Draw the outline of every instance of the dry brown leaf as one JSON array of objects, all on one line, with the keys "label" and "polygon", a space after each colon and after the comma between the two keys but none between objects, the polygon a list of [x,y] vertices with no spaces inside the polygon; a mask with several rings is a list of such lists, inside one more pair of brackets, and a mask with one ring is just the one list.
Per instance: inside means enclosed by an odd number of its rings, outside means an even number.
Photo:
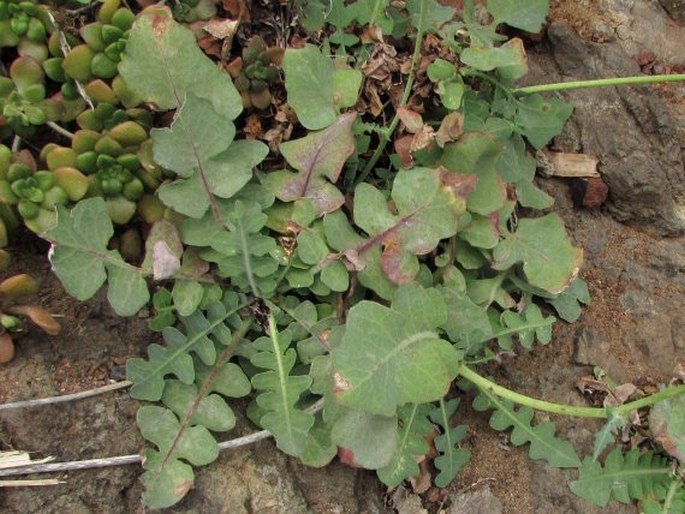
[{"label": "dry brown leaf", "polygon": [[260,117],[256,114],[252,114],[247,117],[245,125],[244,132],[246,139],[263,139],[265,134],[262,126]]},{"label": "dry brown leaf", "polygon": [[435,139],[439,147],[443,148],[445,144],[456,141],[461,137],[463,130],[463,117],[460,112],[450,112],[442,121],[436,135]]},{"label": "dry brown leaf", "polygon": [[412,140],[411,149],[412,153],[432,146],[435,138],[435,133],[432,127],[428,125],[424,125],[419,132],[414,135]]},{"label": "dry brown leaf", "polygon": [[203,30],[204,30],[215,38],[221,40],[227,39],[232,39],[238,29],[239,23],[237,20],[223,19],[212,19],[203,25]]},{"label": "dry brown leaf", "polygon": [[413,136],[409,134],[397,138],[394,142],[394,147],[395,151],[398,155],[401,161],[402,166],[406,168],[411,168],[413,165],[413,158],[411,150],[413,138]]},{"label": "dry brown leaf", "polygon": [[421,114],[414,111],[405,106],[400,106],[396,111],[398,116],[400,120],[404,125],[405,129],[410,133],[415,134],[421,131],[424,127],[424,123]]},{"label": "dry brown leaf", "polygon": [[0,335],[0,363],[6,363],[12,360],[15,354],[15,349],[14,344],[12,338],[10,334],[5,332]]},{"label": "dry brown leaf", "polygon": [[251,22],[251,17],[249,9],[246,0],[223,0],[223,8],[230,14],[232,18],[236,19],[241,22],[246,23]]},{"label": "dry brown leaf", "polygon": [[55,335],[59,334],[61,327],[49,312],[37,306],[29,305],[23,305],[19,306],[13,306],[9,311],[14,314],[20,314],[27,317],[36,325],[49,335]]}]

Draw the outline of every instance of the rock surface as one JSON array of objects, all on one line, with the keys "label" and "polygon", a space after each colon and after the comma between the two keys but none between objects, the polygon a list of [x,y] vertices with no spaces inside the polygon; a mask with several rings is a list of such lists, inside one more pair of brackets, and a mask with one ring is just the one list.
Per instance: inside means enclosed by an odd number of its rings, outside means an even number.
[{"label": "rock surface", "polygon": [[[683,161],[685,142],[680,143],[669,104],[659,97],[654,91],[644,87],[619,87],[578,90],[564,93],[564,97],[575,105],[574,115],[564,132],[556,141],[561,150],[589,153],[600,158],[599,170],[609,189],[608,209],[618,220],[634,223],[651,232],[661,235],[676,235],[685,232],[685,168]],[[561,22],[549,25],[548,36],[552,58],[533,59],[533,73],[527,79],[528,83],[579,80],[636,75],[640,74],[639,65],[616,43],[596,43],[583,41],[568,24]]]}]

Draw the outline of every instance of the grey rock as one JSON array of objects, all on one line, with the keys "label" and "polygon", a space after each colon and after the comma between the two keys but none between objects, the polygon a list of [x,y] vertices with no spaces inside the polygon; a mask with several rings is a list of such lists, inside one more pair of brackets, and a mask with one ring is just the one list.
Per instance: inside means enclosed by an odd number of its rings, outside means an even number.
[{"label": "grey rock", "polygon": [[654,312],[654,301],[649,292],[642,290],[630,290],[619,296],[619,301],[625,312],[630,315],[647,315]]},{"label": "grey rock", "polygon": [[[571,91],[564,96],[575,105],[575,111],[565,136],[559,139],[563,146],[579,147],[583,152],[598,156],[601,160],[600,171],[610,190],[607,208],[619,221],[630,222],[658,235],[676,235],[685,232],[685,169],[682,152],[668,105],[647,88],[621,87]],[[545,81],[557,80],[553,74],[558,74],[560,80],[587,79],[640,74],[639,66],[617,43],[600,44],[583,41],[567,24],[558,22],[550,25],[548,35],[554,62],[540,60],[541,72],[547,74]]]},{"label": "grey rock", "polygon": [[445,513],[449,514],[501,514],[503,511],[502,505],[498,498],[493,494],[489,487],[485,487],[459,494],[450,498],[452,503]]},{"label": "grey rock", "polygon": [[573,358],[575,364],[601,367],[614,380],[620,382],[624,382],[632,379],[627,374],[623,363],[610,351],[611,346],[605,334],[600,330],[592,328],[586,326],[582,326],[577,330],[574,342],[575,346]]},{"label": "grey rock", "polygon": [[637,362],[647,362],[652,369],[665,376],[669,376],[673,373],[673,369],[679,358],[683,359],[683,354],[677,350],[672,338],[671,316],[662,312],[655,312],[654,314],[640,318],[635,327],[624,331],[622,342],[628,349],[633,359]]},{"label": "grey rock", "polygon": [[662,6],[669,14],[674,20],[680,23],[685,25],[685,0],[659,0],[659,2]]},{"label": "grey rock", "polygon": [[[598,0],[604,12],[602,18],[608,19],[614,28],[616,36],[615,40],[620,44],[627,54],[633,55],[646,51],[653,52],[659,60],[667,64],[683,64],[683,54],[682,49],[685,36],[685,26],[674,22],[675,18],[664,10],[656,0]],[[682,0],[671,0],[670,3],[683,3]],[[682,13],[682,4],[678,10]]]}]

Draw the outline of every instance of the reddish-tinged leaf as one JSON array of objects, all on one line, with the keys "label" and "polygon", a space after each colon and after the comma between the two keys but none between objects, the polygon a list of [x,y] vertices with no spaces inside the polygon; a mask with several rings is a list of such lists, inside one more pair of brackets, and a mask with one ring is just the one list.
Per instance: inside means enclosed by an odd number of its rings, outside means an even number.
[{"label": "reddish-tinged leaf", "polygon": [[355,456],[353,451],[345,448],[338,448],[338,455],[340,462],[348,466],[355,468],[360,468],[363,467],[356,462]]},{"label": "reddish-tinged leaf", "polygon": [[420,114],[404,106],[400,106],[397,110],[397,115],[404,125],[407,131],[413,134],[417,133],[423,129],[424,123],[422,118]]},{"label": "reddish-tinged leaf", "polygon": [[326,129],[311,133],[304,138],[280,144],[279,149],[286,160],[299,173],[278,172],[267,175],[266,182],[281,201],[294,201],[301,198],[308,198],[313,202],[319,215],[334,211],[344,203],[343,195],[324,178],[328,178],[331,183],[336,182],[348,157],[354,152],[355,144],[352,132],[352,125],[356,117],[356,113],[345,113]]},{"label": "reddish-tinged leaf", "polygon": [[355,191],[354,206],[354,219],[356,224],[372,237],[355,248],[358,255],[365,259],[367,251],[379,245],[384,248],[379,263],[388,279],[397,284],[411,282],[420,269],[417,256],[426,254],[435,249],[441,239],[449,238],[456,233],[460,216],[466,211],[466,195],[472,191],[477,179],[473,176],[451,173],[443,169],[415,168],[410,170],[400,170],[395,178],[392,194],[394,208],[390,207],[384,195],[370,184],[360,184]]}]

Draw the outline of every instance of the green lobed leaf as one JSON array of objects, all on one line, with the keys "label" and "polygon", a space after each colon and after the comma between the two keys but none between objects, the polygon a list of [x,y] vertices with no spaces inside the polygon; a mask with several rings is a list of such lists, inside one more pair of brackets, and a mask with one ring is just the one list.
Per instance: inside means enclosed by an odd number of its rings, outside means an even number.
[{"label": "green lobed leaf", "polygon": [[45,237],[53,242],[51,261],[54,271],[70,294],[81,300],[86,300],[93,296],[109,276],[108,299],[116,312],[122,316],[129,316],[134,314],[149,301],[149,293],[143,271],[124,262],[119,253],[106,248],[113,233],[113,227],[104,200],[98,197],[80,201],[71,211],[61,206],[57,206],[57,226],[47,232]]},{"label": "green lobed leaf", "polygon": [[507,310],[502,313],[500,317],[503,327],[515,330],[521,344],[525,349],[531,349],[536,338],[541,345],[546,345],[551,341],[552,333],[552,326],[556,319],[552,316],[544,317],[539,307],[533,303],[528,303],[521,312],[511,310]]},{"label": "green lobed leaf", "polygon": [[515,232],[506,235],[505,239],[496,246],[493,253],[494,260],[493,269],[504,270],[519,262],[523,262],[523,270],[529,283],[554,294],[560,294],[571,282],[576,277],[583,259],[582,249],[573,246],[566,233],[563,221],[557,214],[551,213],[539,218],[521,220]]},{"label": "green lobed leaf", "polygon": [[426,439],[433,433],[434,426],[427,417],[432,405],[427,404],[409,404],[398,408],[398,414],[401,428],[397,447],[389,464],[377,470],[377,475],[384,484],[389,487],[395,487],[408,478],[418,476],[420,472],[418,461],[427,455],[430,449]]},{"label": "green lobed leaf", "polygon": [[331,442],[331,427],[323,421],[321,413],[315,414],[315,423],[309,431],[303,452],[300,457],[303,464],[313,467],[322,467],[330,463],[337,454],[338,450],[337,446]]},{"label": "green lobed leaf", "polygon": [[197,45],[195,36],[190,30],[174,21],[170,10],[165,7],[152,9],[141,14],[130,29],[124,55],[118,67],[120,74],[126,82],[127,87],[144,101],[155,105],[162,110],[176,109],[182,105],[188,92],[211,102],[217,115],[222,118],[231,120],[236,118],[242,111],[242,103],[238,92],[227,74],[214,64]]},{"label": "green lobed leaf", "polygon": [[466,65],[482,71],[491,71],[498,68],[506,68],[510,70],[517,67],[519,76],[524,75],[527,68],[527,59],[520,38],[513,38],[508,41],[499,47],[485,46],[472,46],[464,49],[460,56],[460,60]]},{"label": "green lobed leaf", "polygon": [[296,350],[289,348],[293,335],[288,330],[278,333],[274,322],[270,321],[270,337],[261,337],[253,343],[258,352],[250,360],[254,366],[268,370],[252,376],[252,385],[259,393],[255,402],[264,412],[259,421],[260,425],[274,434],[278,448],[289,455],[298,456],[303,455],[308,443],[308,433],[314,423],[314,416],[296,407],[301,395],[311,387],[311,378],[303,375],[295,376],[291,375],[297,357]]},{"label": "green lobed leaf", "polygon": [[544,459],[551,465],[558,468],[576,467],[580,465],[580,460],[570,442],[558,438],[554,435],[555,427],[551,421],[545,421],[535,426],[531,425],[534,414],[533,410],[527,407],[521,407],[517,410],[511,401],[496,396],[485,389],[481,389],[481,393],[473,405],[475,409],[480,411],[495,408],[489,423],[492,429],[500,431],[513,427],[510,440],[514,445],[518,446],[529,443],[529,455],[532,460]]},{"label": "green lobed leaf", "polygon": [[471,221],[460,230],[458,235],[460,239],[467,241],[473,248],[493,249],[498,243],[500,238],[500,234],[497,221],[498,216],[482,216],[477,214],[473,214]]},{"label": "green lobed leaf", "polygon": [[195,169],[199,173],[204,174],[205,162],[228,148],[235,134],[235,127],[231,120],[217,112],[210,101],[197,96],[194,91],[187,93],[185,100],[177,111],[170,128],[152,129],[150,133],[152,139],[154,159],[157,164],[175,172],[181,177],[186,178],[192,175]]},{"label": "green lobed leaf", "polygon": [[[335,250],[351,256],[355,259],[358,280],[364,286],[375,292],[383,299],[390,300],[395,293],[396,287],[387,277],[381,267],[381,250],[380,246],[374,246],[365,251],[363,257],[363,264],[359,262],[358,255],[355,248],[363,244],[364,239],[354,231],[346,215],[341,210],[326,214],[324,218],[324,229],[327,243]],[[322,280],[325,275],[327,268],[322,271]],[[340,264],[346,271],[345,266]]]},{"label": "green lobed leaf", "polygon": [[[332,442],[347,452],[349,460],[367,469],[378,469],[388,465],[391,461],[399,443],[398,420],[396,416],[383,416],[359,410],[348,410],[346,408],[334,424],[331,433]],[[329,409],[327,401],[327,413]]]},{"label": "green lobed leaf", "polygon": [[319,215],[336,210],[344,203],[344,196],[333,184],[337,182],[345,162],[354,152],[355,144],[352,126],[356,118],[356,113],[347,113],[338,117],[325,130],[313,132],[302,138],[283,143],[279,147],[283,156],[290,165],[298,171],[297,175],[287,171],[271,173],[265,177],[265,184],[281,201],[289,202],[304,198],[310,199]]},{"label": "green lobed leaf", "polygon": [[488,215],[502,208],[506,199],[506,186],[497,170],[497,163],[503,151],[502,145],[492,136],[483,132],[471,132],[463,135],[457,143],[446,145],[440,162],[444,166],[451,172],[456,174],[476,177],[475,190],[469,194],[467,206],[470,211],[483,215]]},{"label": "green lobed leaf", "polygon": [[374,302],[362,301],[350,309],[342,342],[332,353],[337,387],[336,394],[341,403],[349,407],[385,416],[395,415],[398,406],[408,403],[423,403],[433,401],[443,396],[456,375],[458,356],[451,344],[439,338],[435,329],[446,321],[445,303],[437,290],[424,289],[417,285],[408,284],[399,288],[390,309]]},{"label": "green lobed leaf", "polygon": [[672,473],[672,467],[668,460],[649,452],[641,454],[639,449],[632,449],[624,455],[618,447],[608,454],[604,466],[589,456],[583,460],[578,479],[569,482],[570,489],[578,496],[596,505],[606,507],[612,497],[622,503],[630,503],[631,500],[644,498],[651,494],[658,485],[671,481]]},{"label": "green lobed leaf", "polygon": [[347,107],[355,104],[362,79],[361,71],[348,69],[336,70],[333,61],[326,56],[314,45],[308,44],[302,49],[288,48],[285,53],[283,64],[288,103],[293,108],[303,126],[311,130],[319,130],[327,127],[335,122],[342,107]]},{"label": "green lobed leaf", "polygon": [[201,283],[195,281],[182,279],[176,279],[172,289],[172,294],[174,306],[181,316],[190,316],[199,306],[204,294],[204,290]]},{"label": "green lobed leaf", "polygon": [[547,145],[552,138],[560,134],[573,111],[572,104],[556,99],[547,100],[537,93],[526,97],[518,101],[517,113],[514,121],[528,141],[538,150]]},{"label": "green lobed leaf", "polygon": [[629,421],[625,416],[619,415],[612,411],[610,411],[609,416],[606,422],[600,430],[596,432],[593,445],[593,453],[592,457],[595,461],[607,446],[615,441],[615,437],[626,425]]},{"label": "green lobed leaf", "polygon": [[232,141],[235,131],[232,121],[217,116],[210,103],[191,94],[178,112],[171,127],[166,129],[155,129],[151,132],[156,160],[164,166],[177,172],[182,178],[171,183],[163,184],[159,189],[159,197],[164,203],[180,213],[195,218],[200,218],[211,205],[219,210],[216,197],[229,198],[239,192],[251,178],[253,168],[267,156],[268,146],[258,141]]},{"label": "green lobed leaf", "polygon": [[582,309],[581,304],[586,305],[590,305],[591,301],[587,285],[585,281],[580,278],[575,278],[564,291],[552,298],[545,299],[556,311],[562,319],[570,323],[577,321],[581,315]]},{"label": "green lobed leaf", "polygon": [[434,460],[434,465],[439,471],[434,481],[436,486],[442,488],[446,487],[451,483],[458,473],[469,461],[471,457],[471,452],[458,446],[460,442],[468,436],[468,427],[464,425],[452,427],[450,421],[459,404],[459,399],[455,398],[446,402],[441,398],[440,405],[430,412],[430,419],[441,427],[442,432],[434,441],[435,448],[440,454]]},{"label": "green lobed leaf", "polygon": [[153,508],[163,508],[176,504],[192,488],[194,477],[192,470],[182,460],[197,466],[211,463],[218,457],[219,451],[217,442],[206,428],[201,426],[189,427],[178,436],[181,426],[176,416],[170,410],[156,406],[144,406],[139,409],[137,415],[137,424],[143,436],[157,446],[159,451],[147,450],[144,462],[145,473],[142,478],[145,487],[144,500],[147,506]]},{"label": "green lobed leaf", "polygon": [[[252,293],[258,294],[260,287],[257,281],[257,277],[271,277],[278,268],[278,262],[270,255],[276,247],[276,239],[260,233],[268,217],[262,211],[262,207],[254,202],[245,202],[237,199],[225,216],[225,224],[229,230],[215,233],[209,244],[216,252],[214,256],[203,252],[203,257],[207,260],[218,263],[220,276],[231,277],[234,286],[242,288],[258,289]],[[195,233],[197,237],[204,238],[207,236]]]},{"label": "green lobed leaf", "polygon": [[161,401],[181,419],[191,410],[195,409],[189,421],[190,426],[199,425],[213,431],[227,431],[233,428],[236,420],[235,415],[224,399],[220,395],[210,394],[202,398],[197,405],[193,405],[198,395],[198,384],[184,384],[177,380],[167,380]]},{"label": "green lobed leaf", "polygon": [[536,161],[526,150],[525,142],[519,134],[508,137],[504,142],[504,152],[498,162],[498,170],[505,181],[516,186],[516,200],[523,206],[539,209],[550,208],[555,200],[538,188],[534,183],[534,179],[536,172]]},{"label": "green lobed leaf", "polygon": [[335,32],[329,38],[332,43],[347,46],[356,44],[359,40],[357,36],[344,31],[355,20],[359,6],[357,2],[347,5],[345,4],[344,0],[331,0],[326,7],[328,14],[326,18],[327,22],[336,28]]},{"label": "green lobed leaf", "polygon": [[450,340],[469,354],[473,354],[480,349],[480,342],[486,340],[491,335],[492,329],[487,314],[486,309],[478,305],[471,300],[465,290],[460,290],[455,287],[441,287],[439,290],[443,297],[447,311],[446,323],[442,325]]},{"label": "green lobed leaf", "polygon": [[191,316],[181,318],[188,334],[185,334],[173,327],[166,327],[162,331],[166,347],[156,344],[148,346],[148,361],[138,358],[128,359],[126,367],[127,379],[133,382],[130,394],[136,400],[159,401],[163,396],[166,375],[175,375],[183,384],[192,384],[196,379],[195,369],[190,352],[195,353],[207,367],[213,365],[216,359],[215,340],[224,346],[231,341],[231,331],[224,323],[233,320],[237,307],[232,305],[226,297],[222,302],[218,302],[207,309],[205,314],[199,311],[194,312]]},{"label": "green lobed leaf", "polygon": [[527,0],[524,2],[517,0],[488,0],[486,7],[488,11],[493,17],[496,24],[505,23],[510,26],[532,33],[537,33],[541,31],[544,24],[549,13],[549,0]]},{"label": "green lobed leaf", "polygon": [[208,389],[207,393],[217,392],[224,396],[235,398],[239,398],[247,396],[251,391],[251,384],[241,367],[234,363],[230,362],[223,364],[218,371],[213,371],[214,368],[206,365],[198,358],[194,360],[197,380],[195,382],[204,384],[208,377],[211,371],[214,373],[213,380]]},{"label": "green lobed leaf", "polygon": [[156,331],[160,331],[166,327],[173,325],[176,321],[176,317],[174,313],[173,300],[170,292],[166,289],[162,288],[153,295],[153,304],[155,315],[150,321],[149,325],[151,330]]},{"label": "green lobed leaf", "polygon": [[[454,7],[446,6],[441,5],[437,0],[427,0],[425,19],[425,26],[427,30],[436,31],[455,16],[455,11]],[[420,5],[422,0],[407,0],[406,7],[410,14],[413,25],[418,28],[420,16]]]}]

